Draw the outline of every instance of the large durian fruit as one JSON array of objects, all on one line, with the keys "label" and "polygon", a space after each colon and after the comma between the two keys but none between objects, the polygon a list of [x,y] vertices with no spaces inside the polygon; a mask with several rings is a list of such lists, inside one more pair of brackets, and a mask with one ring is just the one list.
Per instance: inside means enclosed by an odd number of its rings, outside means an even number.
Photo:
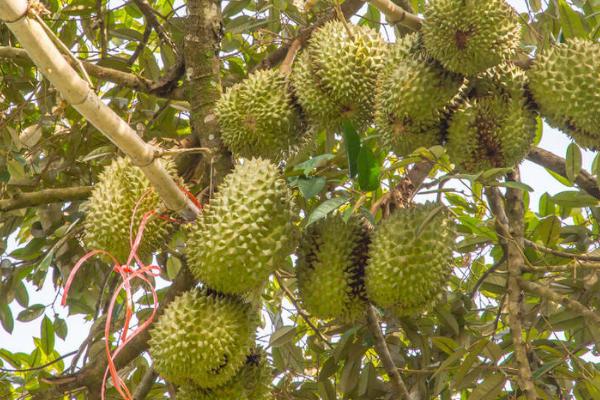
[{"label": "large durian fruit", "polygon": [[180,387],[177,393],[176,400],[270,400],[274,398],[271,393],[272,371],[268,363],[266,352],[255,350],[247,359],[245,364],[239,372],[229,381],[221,386],[210,389],[203,388],[192,384],[187,384]]},{"label": "large durian fruit", "polygon": [[515,54],[520,42],[520,29],[516,13],[504,0],[431,0],[424,12],[425,17],[422,30],[424,37],[424,42],[428,52],[446,68],[451,71],[468,75],[474,75],[503,62]]},{"label": "large durian fruit", "polygon": [[277,70],[262,70],[254,73],[242,82],[231,87],[224,95],[217,104],[216,109],[223,141],[235,156],[247,158],[254,157],[261,157],[273,160],[280,160],[295,149],[301,142],[304,128],[298,109],[292,99],[291,92],[288,88],[288,78],[281,72]]},{"label": "large durian fruit", "polygon": [[307,228],[300,242],[297,265],[297,277],[301,300],[306,310],[313,316],[325,319],[338,318],[344,321],[354,321],[364,313],[365,297],[363,279],[364,271],[368,250],[369,237],[365,226],[357,217],[352,217],[346,223],[340,215],[335,215],[319,221]]},{"label": "large durian fruit", "polygon": [[377,77],[383,65],[386,51],[386,46],[379,34],[371,28],[343,23],[339,21],[331,21],[314,31],[307,47],[295,62],[292,74],[292,81],[299,102],[311,122],[321,128],[338,128],[344,119],[350,121],[358,127],[366,126],[372,119],[374,96]]},{"label": "large durian fruit", "polygon": [[545,117],[549,124],[566,132],[581,146],[592,149],[600,149],[600,93],[598,89],[600,85],[600,45],[595,42],[579,39],[573,39],[566,43],[553,46],[543,50],[537,55],[531,68],[528,72],[530,89],[543,117]]},{"label": "large durian fruit", "polygon": [[451,160],[460,171],[474,173],[493,168],[511,168],[523,160],[529,151],[534,139],[537,124],[535,114],[529,105],[525,94],[526,78],[524,72],[510,64],[503,64],[487,71],[474,79],[474,87],[470,97],[453,114],[448,125],[446,149]]},{"label": "large durian fruit", "polygon": [[[143,215],[147,212],[164,208],[163,204],[158,195],[142,171],[127,158],[120,157],[115,160],[102,171],[84,210],[86,214],[84,226],[84,246],[90,250],[100,249],[109,252],[121,263],[126,262],[130,252],[130,244],[136,234]],[[143,238],[137,253],[143,258],[147,258],[163,244],[169,232],[169,223],[162,219],[152,216],[145,227]],[[175,168],[172,162],[168,162],[164,165],[170,173],[175,176]]]},{"label": "large durian fruit", "polygon": [[164,379],[177,384],[192,383],[204,388],[212,388],[225,384],[241,369],[254,346],[255,330],[258,324],[258,319],[255,308],[234,297],[227,296],[195,289],[184,293],[169,304],[150,332],[149,350],[156,370]]},{"label": "large durian fruit", "polygon": [[446,208],[436,203],[427,203],[408,208],[397,209],[389,218],[382,221],[374,232],[369,250],[370,257],[365,272],[365,284],[368,298],[378,306],[391,309],[403,316],[414,316],[432,307],[443,292],[452,269],[453,253],[455,246],[455,232],[452,221]]},{"label": "large durian fruit", "polygon": [[188,266],[195,276],[211,288],[220,292],[242,294],[258,288],[265,283],[271,273],[282,265],[295,247],[297,240],[296,218],[291,193],[276,166],[267,160],[259,159],[250,159],[238,164],[230,174],[225,177],[216,194],[200,216],[191,233],[187,243]]},{"label": "large durian fruit", "polygon": [[422,45],[421,35],[415,33],[405,36],[392,46],[384,68],[378,80],[375,111],[375,124],[385,147],[393,151],[399,156],[406,156],[420,147],[428,148],[442,142],[441,122],[452,102],[458,97],[464,80],[461,76],[446,71],[435,61],[425,54]]}]

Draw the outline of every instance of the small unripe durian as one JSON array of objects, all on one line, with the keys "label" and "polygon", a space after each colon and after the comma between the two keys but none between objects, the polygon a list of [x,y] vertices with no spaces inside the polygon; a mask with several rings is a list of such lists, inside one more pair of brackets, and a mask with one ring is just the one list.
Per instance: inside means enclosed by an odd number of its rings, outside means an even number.
[{"label": "small unripe durian", "polygon": [[235,156],[247,158],[254,157],[261,157],[273,160],[279,160],[283,158],[301,142],[303,131],[303,125],[297,108],[294,104],[289,90],[286,76],[277,70],[256,71],[246,79],[230,88],[218,102],[216,109],[223,141]]},{"label": "small unripe durian", "polygon": [[254,308],[238,299],[204,291],[192,290],[185,293],[175,299],[166,309],[150,332],[149,350],[157,372],[168,381],[178,384],[192,383],[204,388],[210,388],[222,385],[229,381],[243,366],[247,356],[254,346],[255,330],[259,321]]},{"label": "small unripe durian", "polygon": [[446,68],[451,71],[468,75],[475,75],[501,63],[515,54],[520,42],[520,29],[516,13],[504,0],[431,0],[424,12],[425,17],[422,29],[426,50]]},{"label": "small unripe durian", "polygon": [[[84,242],[87,249],[91,250],[100,249],[109,252],[121,263],[126,263],[131,248],[130,243],[134,239],[143,216],[146,212],[161,209],[163,204],[158,195],[142,171],[127,158],[119,157],[103,170],[85,207],[86,212]],[[147,258],[165,242],[169,232],[169,222],[156,217],[151,217],[145,227],[143,239],[137,253],[143,258]],[[173,163],[166,162],[166,168],[175,176]],[[134,209],[135,213],[133,228],[130,230]]]},{"label": "small unripe durian", "polygon": [[223,385],[210,389],[203,388],[192,384],[187,384],[180,387],[177,393],[176,400],[271,400],[273,397],[271,393],[272,372],[264,351],[254,351],[247,359],[245,364],[235,376]]},{"label": "small unripe durian", "polygon": [[401,315],[415,315],[432,307],[443,292],[452,269],[453,253],[455,246],[455,233],[452,222],[444,206],[433,203],[427,203],[408,208],[397,209],[389,218],[383,220],[374,232],[369,251],[370,258],[365,271],[365,282],[368,298],[380,307],[393,309]]},{"label": "small unripe durian", "polygon": [[300,104],[314,126],[337,129],[345,119],[359,126],[363,126],[372,120],[375,87],[378,74],[382,67],[386,49],[385,43],[377,32],[365,26],[347,25],[339,21],[331,21],[314,31],[308,46],[295,62],[292,77],[292,81]]},{"label": "small unripe durian", "polygon": [[358,218],[353,217],[346,223],[341,216],[335,215],[319,221],[308,227],[301,240],[298,253],[297,276],[301,300],[307,311],[313,316],[325,319],[334,318],[339,318],[345,321],[357,320],[364,312],[365,300],[363,277],[368,249],[368,235],[366,229]]},{"label": "small unripe durian", "polygon": [[442,143],[440,124],[447,108],[459,94],[464,79],[460,76],[446,71],[436,62],[424,53],[419,34],[411,34],[402,38],[392,46],[388,59],[378,81],[375,111],[375,121],[376,127],[385,146],[400,156],[406,156],[420,147],[428,148]]},{"label": "small unripe durian", "polygon": [[283,264],[285,260],[295,248],[297,240],[296,216],[290,191],[276,166],[267,160],[251,159],[237,165],[231,173],[225,177],[215,196],[206,207],[193,228],[187,243],[188,266],[197,278],[213,289],[223,293],[243,294],[258,288],[267,281],[269,275]]},{"label": "small unripe durian", "polygon": [[566,43],[553,46],[543,50],[536,56],[533,66],[528,72],[530,89],[543,117],[547,119],[549,124],[566,132],[581,146],[591,149],[600,149],[600,93],[598,89],[600,85],[600,44],[591,41],[578,39],[572,39]]}]

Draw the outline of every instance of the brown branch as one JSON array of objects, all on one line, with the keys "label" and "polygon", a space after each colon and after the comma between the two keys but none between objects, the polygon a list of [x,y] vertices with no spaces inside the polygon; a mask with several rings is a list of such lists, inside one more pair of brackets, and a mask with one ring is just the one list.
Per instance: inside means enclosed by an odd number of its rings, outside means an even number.
[{"label": "brown branch", "polygon": [[[171,93],[159,90],[165,85],[163,84],[156,85],[161,81],[157,82],[129,73],[110,68],[104,67],[85,61],[81,61],[86,71],[92,76],[98,79],[109,82],[138,91],[176,100],[184,100],[182,91],[174,90]],[[0,58],[31,62],[27,53],[24,49],[12,47],[0,46]],[[66,57],[67,62],[72,61]]]},{"label": "brown branch", "polygon": [[599,315],[578,301],[572,299],[568,296],[562,295],[547,287],[534,282],[524,280],[520,278],[519,282],[522,287],[540,297],[545,298],[554,302],[560,304],[578,314],[600,325],[600,315]]},{"label": "brown branch", "polygon": [[390,0],[370,0],[369,2],[383,13],[387,18],[390,23],[396,24],[400,24],[416,31],[420,29],[422,24],[419,16],[410,13]]},{"label": "brown branch", "polygon": [[[527,159],[545,168],[550,170],[559,175],[566,177],[566,161],[565,159],[539,147],[533,147],[528,155]],[[600,189],[597,184],[595,178],[588,172],[582,169],[575,180],[575,184],[592,196],[600,199]]]},{"label": "brown branch", "polygon": [[375,349],[389,377],[393,387],[395,395],[407,400],[411,400],[411,397],[407,387],[402,378],[393,360],[382,331],[376,309],[373,305],[368,305],[367,310],[367,322],[369,330],[375,339]]},{"label": "brown branch", "polygon": [[17,193],[12,196],[12,198],[0,200],[0,211],[7,211],[36,206],[44,204],[56,203],[79,200],[86,199],[90,195],[92,188],[91,186],[84,186],[80,187],[58,188],[49,189],[45,189],[38,192],[21,193]]},{"label": "brown branch", "polygon": [[518,377],[519,385],[529,400],[537,399],[535,388],[527,354],[526,344],[523,338],[522,316],[523,314],[521,292],[519,281],[521,274],[521,267],[525,264],[522,251],[523,245],[524,228],[523,224],[524,208],[522,191],[507,189],[506,208],[500,191],[495,187],[486,188],[486,194],[489,200],[491,210],[496,220],[496,227],[500,241],[506,255],[506,264],[509,275],[507,285],[507,299],[508,321],[513,341],[515,358],[519,371]]},{"label": "brown branch", "polygon": [[560,257],[574,259],[582,261],[596,262],[600,262],[600,256],[596,256],[577,254],[569,253],[564,251],[554,250],[538,244],[530,240],[526,239],[523,241],[526,245],[535,249],[542,252]]},{"label": "brown branch", "polygon": [[[272,68],[284,60],[292,44],[297,40],[300,42],[300,46],[303,47],[307,42],[315,29],[323,25],[328,21],[336,18],[336,13],[334,12],[329,15],[318,20],[315,24],[301,29],[296,37],[292,39],[289,43],[283,45],[270,54],[251,70],[265,69]],[[342,12],[345,18],[349,18],[357,12],[358,12],[365,2],[360,0],[346,0],[341,6]]]},{"label": "brown branch", "polygon": [[158,374],[151,365],[143,376],[140,382],[136,388],[133,394],[133,400],[144,400],[147,396],[151,390],[158,376]]},{"label": "brown branch", "polygon": [[172,40],[169,34],[158,20],[156,12],[148,2],[147,0],[134,0],[134,2],[138,8],[143,14],[148,25],[150,25],[155,31],[162,42],[172,48],[176,55],[178,53],[176,44]]}]

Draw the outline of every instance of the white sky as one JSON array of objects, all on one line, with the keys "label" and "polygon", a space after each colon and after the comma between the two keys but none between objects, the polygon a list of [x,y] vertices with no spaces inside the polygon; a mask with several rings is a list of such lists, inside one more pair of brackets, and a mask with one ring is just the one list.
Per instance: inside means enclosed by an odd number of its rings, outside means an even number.
[{"label": "white sky", "polygon": [[[536,211],[539,198],[545,192],[552,194],[568,189],[554,179],[542,168],[525,160],[521,168],[523,181],[533,188],[536,192],[530,193],[531,201],[531,207]],[[15,327],[12,335],[7,334],[4,330],[0,328],[0,346],[14,352],[21,351],[29,353],[34,347],[33,336],[40,337],[39,331],[40,319],[27,323],[15,322]],[[77,349],[88,333],[90,324],[85,322],[82,317],[78,316],[67,317],[65,310],[57,303],[56,311],[59,311],[59,315],[67,320],[69,331],[66,342],[57,338],[55,347],[57,351],[63,354]],[[570,141],[565,135],[545,125],[544,130],[544,135],[540,146],[558,155],[564,157],[568,145]],[[30,291],[30,304],[50,304],[56,295],[49,278],[42,290],[37,292]],[[585,151],[583,155],[583,167],[589,170],[594,156],[593,152]],[[509,0],[509,2],[520,11],[525,10],[524,0]],[[15,318],[23,308],[14,302],[11,306]],[[50,308],[46,311],[51,319],[53,313]],[[81,276],[85,275],[85,266],[81,272]],[[68,367],[68,358],[65,363]],[[9,245],[9,249],[13,246]]]}]

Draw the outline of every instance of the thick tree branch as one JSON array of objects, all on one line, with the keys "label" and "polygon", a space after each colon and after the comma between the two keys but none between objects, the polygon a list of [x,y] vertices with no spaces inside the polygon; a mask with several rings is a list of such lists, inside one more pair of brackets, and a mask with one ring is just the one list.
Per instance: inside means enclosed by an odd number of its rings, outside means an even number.
[{"label": "thick tree branch", "polygon": [[387,18],[390,23],[403,25],[413,30],[419,30],[421,27],[421,19],[416,15],[412,14],[390,0],[370,0],[369,2],[381,11]]},{"label": "thick tree branch", "polygon": [[[301,29],[297,36],[270,54],[257,65],[253,70],[272,68],[284,60],[290,48],[296,41],[300,41],[300,48],[305,45],[312,34],[313,31],[324,24],[328,21],[336,18],[336,13],[332,12],[331,14],[319,20],[313,25]],[[365,1],[357,0],[346,0],[341,6],[342,12],[345,18],[349,18],[357,12],[364,5]]]},{"label": "thick tree branch", "polygon": [[[81,62],[87,72],[92,76],[103,81],[111,82],[130,89],[150,94],[175,100],[183,100],[183,92],[176,90],[169,92],[159,90],[165,85],[142,77],[129,73],[110,68],[99,66],[93,63],[81,60]],[[0,58],[32,62],[26,50],[14,47],[0,46]],[[71,59],[65,61],[71,62]]]},{"label": "thick tree branch", "polygon": [[168,208],[178,213],[185,219],[194,219],[200,211],[179,187],[159,160],[154,158],[154,146],[144,142],[134,130],[96,95],[86,81],[82,79],[66,60],[38,20],[29,16],[30,10],[27,0],[5,0],[0,3],[0,19],[10,22],[5,23],[26,50],[39,69],[69,103],[95,127],[118,146],[144,173]]},{"label": "thick tree branch", "polygon": [[[548,169],[561,176],[566,177],[566,160],[548,151],[538,147],[533,147],[528,155],[527,159],[543,167]],[[600,199],[600,189],[597,184],[595,178],[588,172],[582,169],[575,180],[575,184],[592,196]]]},{"label": "thick tree branch", "polygon": [[393,360],[382,331],[376,309],[372,304],[367,307],[367,322],[369,330],[375,339],[375,348],[392,384],[396,396],[391,398],[401,398],[407,400],[411,400],[411,397],[407,387],[402,378]]},{"label": "thick tree branch", "polygon": [[7,211],[18,209],[38,206],[44,204],[56,203],[63,202],[80,200],[88,198],[92,190],[92,186],[84,186],[82,187],[56,188],[42,190],[38,192],[21,193],[17,193],[9,199],[4,199],[0,200],[0,211],[6,212]]},{"label": "thick tree branch", "polygon": [[526,396],[528,400],[536,400],[537,396],[529,363],[526,346],[523,338],[522,315],[522,301],[519,281],[521,274],[521,269],[524,264],[523,249],[524,226],[523,225],[524,207],[522,194],[520,190],[507,189],[506,208],[500,191],[496,187],[486,188],[486,192],[492,212],[496,219],[496,226],[500,242],[505,250],[507,269],[509,274],[507,286],[507,298],[508,322],[513,340],[514,352],[519,372],[519,385]]},{"label": "thick tree branch", "polygon": [[600,315],[596,313],[581,303],[572,299],[568,296],[562,295],[547,287],[534,282],[529,281],[522,279],[519,280],[520,285],[528,291],[536,295],[562,305],[566,308],[600,325]]}]

